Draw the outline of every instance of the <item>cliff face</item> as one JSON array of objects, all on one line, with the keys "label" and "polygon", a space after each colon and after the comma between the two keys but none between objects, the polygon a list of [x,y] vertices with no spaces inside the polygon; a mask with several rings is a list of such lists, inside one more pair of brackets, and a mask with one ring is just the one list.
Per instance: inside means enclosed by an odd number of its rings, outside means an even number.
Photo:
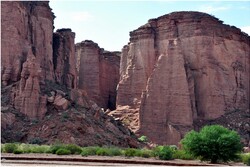
[{"label": "cliff face", "polygon": [[2,73],[2,80],[4,85],[20,80],[21,77],[22,65],[27,59],[27,54],[30,48],[32,48],[33,53],[38,62],[41,69],[41,73],[40,77],[43,79],[53,79],[52,48],[53,22],[54,16],[47,2],[1,2],[1,40],[2,48],[1,53],[2,59],[1,63]]},{"label": "cliff face", "polygon": [[44,80],[53,80],[54,78],[52,55],[52,46],[53,24],[54,16],[47,2],[1,2],[1,42],[2,46],[1,53],[1,65],[2,85],[5,86],[15,83],[11,96],[11,102],[14,107],[31,118],[42,118],[46,112],[46,96],[42,95],[40,91],[40,86],[44,85]]},{"label": "cliff face", "polygon": [[65,85],[69,88],[76,88],[77,76],[76,64],[75,51],[75,46],[74,41],[75,37],[75,33],[70,30],[72,29],[59,29],[61,30],[57,30],[57,32],[53,34],[53,62],[55,73],[55,81],[61,84]]},{"label": "cliff face", "polygon": [[[35,144],[40,144],[44,143],[51,144],[57,141],[65,143],[74,143],[82,146],[95,145],[115,145],[125,147],[137,147],[139,144],[135,136],[118,121],[104,113],[103,111],[94,101],[97,100],[103,108],[115,109],[116,85],[119,79],[119,53],[106,52],[97,46],[93,48],[92,44],[87,48],[86,55],[79,55],[81,59],[79,74],[85,74],[80,76],[80,87],[87,90],[79,89],[77,85],[77,63],[75,53],[75,45],[74,43],[75,33],[68,29],[63,29],[57,30],[53,35],[53,22],[54,16],[49,6],[48,2],[20,1],[14,2],[1,2],[1,57],[1,74],[2,78],[1,93],[1,123],[2,127],[1,132],[1,142],[27,142]],[[85,91],[89,91],[90,96],[94,97],[92,102]]]},{"label": "cliff face", "polygon": [[249,36],[243,33],[237,28],[222,24],[222,21],[207,14],[196,12],[176,12],[150,20],[147,24],[130,33],[130,43],[123,48],[121,62],[120,81],[118,85],[117,106],[121,107],[126,105],[133,109],[140,108],[139,115],[139,133],[147,136],[154,142],[161,144],[176,144],[186,132],[195,126],[194,121],[201,120],[213,120],[238,109],[245,110],[249,108],[249,79],[250,40]]},{"label": "cliff face", "polygon": [[108,108],[112,110],[115,109],[116,101],[116,87],[118,83],[119,79],[119,67],[120,57],[118,52],[109,52],[102,49],[95,43],[91,41],[84,41],[76,45],[77,69],[79,74],[78,83],[79,88],[86,90],[88,96],[100,106],[106,109]]}]

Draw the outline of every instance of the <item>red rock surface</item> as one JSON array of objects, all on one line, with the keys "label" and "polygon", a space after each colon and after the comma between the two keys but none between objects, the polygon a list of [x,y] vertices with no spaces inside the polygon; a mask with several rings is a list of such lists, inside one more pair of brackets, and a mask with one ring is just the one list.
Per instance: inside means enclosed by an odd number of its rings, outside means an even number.
[{"label": "red rock surface", "polygon": [[[27,142],[35,144],[40,144],[44,143],[51,144],[57,141],[68,143],[75,143],[83,146],[92,145],[115,145],[125,147],[135,147],[139,146],[136,137],[118,121],[107,115],[103,111],[98,105],[87,96],[87,92],[99,103],[105,108],[115,108],[116,86],[119,79],[119,58],[118,53],[107,52],[97,47],[95,54],[91,55],[85,55],[88,61],[82,61],[80,65],[81,69],[87,67],[90,73],[86,77],[84,71],[79,71],[84,73],[84,83],[88,82],[95,87],[87,87],[79,86],[87,90],[78,89],[77,84],[77,73],[76,69],[77,65],[75,54],[75,47],[74,43],[75,33],[68,29],[61,29],[53,34],[53,22],[54,16],[47,2],[21,1],[16,2],[1,2],[1,42],[2,46],[1,51],[1,74],[2,78],[1,93],[1,114],[2,118],[1,127],[1,142]],[[97,93],[94,96],[91,92]]]},{"label": "red rock surface", "polygon": [[119,52],[109,52],[102,49],[97,44],[92,41],[87,40],[77,44],[76,45],[77,69],[79,74],[78,85],[79,88],[85,90],[90,98],[94,101],[101,107],[105,109],[109,108],[111,110],[115,109],[116,99],[116,87],[118,83],[119,79],[119,63],[120,61]]},{"label": "red rock surface", "polygon": [[75,33],[70,30],[72,29],[58,29],[53,35],[53,59],[55,74],[55,78],[56,82],[60,83],[67,86],[69,88],[76,88],[77,78],[76,62],[75,53],[75,46],[74,41],[75,37]]},{"label": "red rock surface", "polygon": [[54,16],[47,2],[43,1],[44,2],[10,2],[4,1],[6,2],[1,2],[1,47],[5,49],[1,49],[1,63],[2,83],[5,85],[15,82],[21,79],[22,64],[26,61],[29,48],[32,48],[34,54],[41,69],[41,79],[54,79],[52,57],[52,48],[53,22]]},{"label": "red rock surface", "polygon": [[130,43],[123,48],[121,59],[120,81],[118,87],[117,104],[118,108],[126,105],[135,109],[140,108],[139,114],[140,122],[139,126],[140,130],[139,133],[147,136],[150,140],[159,144],[177,144],[178,142],[188,130],[192,129],[195,120],[214,120],[236,109],[245,110],[249,108],[249,82],[250,40],[249,36],[243,33],[237,28],[222,24],[222,22],[216,18],[204,13],[194,12],[176,12],[162,16],[156,19],[151,19],[148,23],[134,31],[130,32]]},{"label": "red rock surface", "polygon": [[47,100],[45,96],[40,93],[40,86],[46,80],[54,80],[54,75],[52,59],[52,45],[53,23],[54,16],[47,2],[19,2],[1,2],[1,45],[2,43],[1,53],[2,85],[5,86],[10,85],[14,83],[11,100],[15,108],[26,115],[31,118],[42,118],[45,114],[47,110],[46,105]]}]

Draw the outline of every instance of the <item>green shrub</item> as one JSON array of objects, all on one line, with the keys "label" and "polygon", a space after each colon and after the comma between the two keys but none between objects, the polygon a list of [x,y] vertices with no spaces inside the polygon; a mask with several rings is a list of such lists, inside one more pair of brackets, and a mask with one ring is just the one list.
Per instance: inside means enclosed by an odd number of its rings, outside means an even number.
[{"label": "green shrub", "polygon": [[147,137],[143,135],[144,136],[142,136],[139,138],[137,139],[141,142],[145,142],[144,143],[148,141]]},{"label": "green shrub", "polygon": [[159,159],[164,160],[169,160],[173,159],[173,149],[168,146],[162,146],[164,147],[160,148],[158,153]]},{"label": "green shrub", "polygon": [[142,149],[141,151],[140,149],[139,155],[135,155],[137,156],[144,157],[144,158],[148,158],[153,156],[153,152],[150,150],[146,149]]},{"label": "green shrub", "polygon": [[242,150],[242,146],[240,142],[240,136],[235,132],[218,125],[213,125],[211,126],[207,126],[203,127],[201,131],[199,132],[192,131],[186,134],[184,138],[181,142],[185,151],[186,151],[195,157],[201,157],[202,160],[210,160],[212,164],[213,163],[216,163],[221,160],[221,161],[226,162],[230,160],[235,160],[233,159],[237,158],[237,154]]},{"label": "green shrub", "polygon": [[99,148],[100,147],[96,147],[92,146],[90,147],[86,147],[82,148],[82,150],[81,155],[84,156],[92,155],[96,155],[96,153]]},{"label": "green shrub", "polygon": [[16,150],[18,147],[19,146],[15,143],[7,143],[4,145],[4,149],[6,153],[13,153],[15,149]]},{"label": "green shrub", "polygon": [[55,143],[57,144],[54,144],[51,146],[49,151],[53,154],[56,154],[57,150],[61,149],[65,149],[65,146],[64,145],[60,143]]},{"label": "green shrub", "polygon": [[70,150],[71,154],[80,154],[82,151],[81,147],[78,146],[74,144],[69,144],[64,147],[68,150]]},{"label": "green shrub", "polygon": [[12,152],[15,154],[22,154],[24,152],[22,150],[18,149],[17,149]]},{"label": "green shrub", "polygon": [[109,148],[100,148],[96,151],[96,155],[101,156],[111,156],[111,152],[110,152]]},{"label": "green shrub", "polygon": [[118,156],[122,155],[122,150],[116,147],[110,147],[109,150],[111,156]]},{"label": "green shrub", "polygon": [[242,157],[242,162],[248,166],[250,166],[250,153],[246,154],[244,154],[240,157]]},{"label": "green shrub", "polygon": [[85,149],[83,149],[81,153],[81,156],[88,156],[89,154],[89,152]]},{"label": "green shrub", "polygon": [[127,157],[131,157],[135,156],[139,154],[139,151],[136,149],[132,148],[128,148],[124,150],[124,155]]},{"label": "green shrub", "polygon": [[1,144],[1,153],[5,152],[4,151],[4,144]]},{"label": "green shrub", "polygon": [[178,159],[189,160],[194,160],[195,159],[192,155],[188,153],[184,150],[176,150],[175,152],[174,150],[173,157],[174,159]]},{"label": "green shrub", "polygon": [[29,148],[30,153],[50,153],[50,152],[49,149],[50,151],[50,146],[44,145],[31,145]]},{"label": "green shrub", "polygon": [[57,150],[56,153],[58,155],[67,155],[71,154],[70,150],[68,150],[64,148],[61,148]]}]

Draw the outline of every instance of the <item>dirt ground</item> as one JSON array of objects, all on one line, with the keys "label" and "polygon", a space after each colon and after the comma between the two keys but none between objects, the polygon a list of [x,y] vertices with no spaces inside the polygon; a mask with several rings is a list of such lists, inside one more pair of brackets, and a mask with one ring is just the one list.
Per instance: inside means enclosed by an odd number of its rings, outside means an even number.
[{"label": "dirt ground", "polygon": [[215,164],[211,164],[208,162],[202,162],[198,160],[182,160],[178,159],[167,161],[158,160],[154,158],[150,158],[132,157],[131,158],[120,156],[116,156],[112,157],[108,156],[91,156],[83,157],[80,155],[65,155],[61,156],[52,154],[13,154],[1,153],[1,165],[11,166],[11,164],[18,164],[23,165],[27,164],[32,165],[40,164],[49,165],[56,165],[61,166],[61,165],[90,166],[128,166],[149,165],[153,166],[157,165],[170,166],[246,166],[242,163],[238,163],[232,162],[233,163]]}]

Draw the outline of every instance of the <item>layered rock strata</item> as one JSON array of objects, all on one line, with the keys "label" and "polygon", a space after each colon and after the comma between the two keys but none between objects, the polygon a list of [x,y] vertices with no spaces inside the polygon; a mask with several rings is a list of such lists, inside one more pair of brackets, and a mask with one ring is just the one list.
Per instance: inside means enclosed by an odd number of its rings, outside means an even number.
[{"label": "layered rock strata", "polygon": [[65,85],[69,88],[76,88],[77,78],[76,62],[75,53],[75,45],[74,41],[75,37],[75,33],[70,30],[72,29],[58,29],[53,35],[53,62],[55,74],[55,81],[63,85]]},{"label": "layered rock strata", "polygon": [[117,107],[128,106],[132,109],[140,108],[139,115],[139,133],[147,136],[150,140],[159,144],[177,144],[186,132],[194,127],[194,121],[199,119],[206,120],[213,120],[237,109],[241,110],[245,110],[249,108],[249,85],[250,37],[246,34],[241,32],[238,28],[223,24],[220,20],[207,14],[198,12],[176,12],[162,16],[158,18],[149,20],[147,24],[130,33],[130,43],[123,48],[121,59],[120,81],[118,85]]},{"label": "layered rock strata", "polygon": [[5,85],[12,83],[21,79],[22,65],[27,59],[27,54],[30,48],[32,48],[33,53],[39,64],[41,71],[40,78],[45,79],[53,79],[54,77],[53,71],[52,54],[52,46],[53,26],[53,22],[54,16],[47,2],[43,1],[44,2],[14,2],[10,1],[10,2],[4,1],[6,2],[1,2],[1,43],[2,47],[1,52],[1,67],[2,83]]},{"label": "layered rock strata", "polygon": [[78,87],[85,90],[90,98],[94,101],[101,107],[105,109],[109,108],[111,110],[115,109],[116,101],[116,87],[118,83],[119,79],[119,67],[120,59],[119,52],[109,52],[102,49],[97,44],[92,41],[87,40],[80,43],[76,44],[77,69],[79,74],[78,83]]},{"label": "layered rock strata", "polygon": [[41,90],[40,88],[44,83],[45,80],[54,80],[53,60],[52,55],[53,49],[52,51],[53,22],[54,16],[49,6],[48,2],[9,2],[1,2],[1,42],[2,46],[1,51],[1,67],[2,85],[5,86],[13,84],[13,88],[10,101],[15,108],[26,115],[31,118],[42,118],[47,111],[46,106],[47,100],[45,95],[41,94]]}]

